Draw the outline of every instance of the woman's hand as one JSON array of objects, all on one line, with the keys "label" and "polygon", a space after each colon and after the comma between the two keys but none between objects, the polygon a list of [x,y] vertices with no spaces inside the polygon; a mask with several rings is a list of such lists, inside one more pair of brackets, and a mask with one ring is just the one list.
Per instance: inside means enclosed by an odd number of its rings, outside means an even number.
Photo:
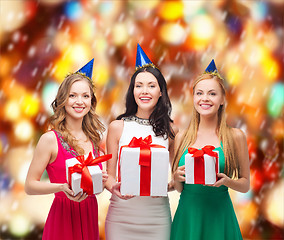
[{"label": "woman's hand", "polygon": [[183,182],[185,182],[185,166],[182,166],[177,168],[173,175],[173,180],[172,185],[173,183],[174,189],[175,189],[179,192],[182,192],[183,190]]},{"label": "woman's hand", "polygon": [[106,171],[102,171],[102,181],[104,186],[105,184],[108,179],[108,175]]},{"label": "woman's hand", "polygon": [[74,193],[70,188],[69,184],[65,183],[62,186],[62,190],[70,200],[78,202],[80,202],[84,200],[88,197],[87,193],[79,192],[81,193],[79,193],[75,196],[74,197]]},{"label": "woman's hand", "polygon": [[119,183],[115,183],[112,187],[112,193],[113,193],[118,196],[118,197],[122,199],[127,200],[134,197],[134,195],[121,195],[120,189],[121,183],[120,181]]},{"label": "woman's hand", "polygon": [[174,185],[174,180],[172,179],[168,184],[168,186],[167,191],[170,192],[175,190]]},{"label": "woman's hand", "polygon": [[174,173],[174,181],[179,182],[185,182],[185,166],[180,166],[182,167],[178,167],[176,171]]},{"label": "woman's hand", "polygon": [[229,178],[226,174],[222,173],[217,173],[218,180],[211,186],[218,187],[219,187],[223,185],[228,187],[228,183],[230,182],[231,178]]}]

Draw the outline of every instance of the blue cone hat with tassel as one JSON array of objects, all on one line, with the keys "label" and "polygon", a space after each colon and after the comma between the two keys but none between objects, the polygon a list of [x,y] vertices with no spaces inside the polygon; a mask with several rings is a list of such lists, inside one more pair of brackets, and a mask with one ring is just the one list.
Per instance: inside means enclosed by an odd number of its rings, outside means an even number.
[{"label": "blue cone hat with tassel", "polygon": [[213,58],[207,67],[204,72],[204,74],[211,74],[216,76],[223,80],[224,80],[219,73],[215,64],[215,62]]},{"label": "blue cone hat with tassel", "polygon": [[139,70],[137,69],[144,67],[151,66],[155,68],[156,68],[156,67],[147,56],[139,44],[137,44],[136,62],[135,66],[135,70]]}]

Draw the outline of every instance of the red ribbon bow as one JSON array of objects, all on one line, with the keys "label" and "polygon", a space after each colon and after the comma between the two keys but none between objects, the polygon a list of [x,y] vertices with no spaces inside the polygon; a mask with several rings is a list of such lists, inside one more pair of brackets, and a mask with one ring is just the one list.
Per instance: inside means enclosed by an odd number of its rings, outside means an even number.
[{"label": "red ribbon bow", "polygon": [[151,134],[144,139],[143,140],[141,136],[138,140],[136,137],[133,137],[128,146],[129,147],[140,147],[140,154],[139,161],[139,165],[144,166],[150,167],[151,165],[151,153],[150,149],[152,141],[152,139]]},{"label": "red ribbon bow", "polygon": [[188,149],[188,153],[193,154],[192,157],[194,157],[194,183],[197,184],[205,184],[205,175],[204,158],[204,154],[206,154],[208,155],[216,158],[215,168],[216,176],[216,182],[218,178],[217,176],[218,170],[218,153],[213,151],[215,148],[215,147],[210,145],[206,145],[206,146],[199,150],[199,149],[189,147]]},{"label": "red ribbon bow", "polygon": [[122,148],[126,147],[135,148],[139,147],[140,149],[139,161],[140,169],[140,196],[150,196],[151,180],[151,152],[150,148],[153,147],[160,148],[164,148],[166,147],[160,145],[154,144],[152,144],[152,136],[150,135],[143,139],[142,138],[142,137],[138,138],[134,137],[132,139],[128,145],[125,145],[120,148],[119,158],[118,171],[118,179],[119,183],[121,181],[120,168],[120,160]]},{"label": "red ribbon bow", "polygon": [[88,166],[93,166],[98,165],[98,164],[108,160],[112,157],[112,154],[109,154],[105,155],[95,158],[93,158],[91,151],[86,159],[85,159],[84,155],[77,156],[76,158],[80,163],[73,165],[75,166],[69,167],[69,183],[71,186],[71,175],[76,172],[82,174],[81,182],[81,186],[80,186],[83,190],[85,192],[89,195],[93,195],[93,184],[91,175],[89,171]]}]

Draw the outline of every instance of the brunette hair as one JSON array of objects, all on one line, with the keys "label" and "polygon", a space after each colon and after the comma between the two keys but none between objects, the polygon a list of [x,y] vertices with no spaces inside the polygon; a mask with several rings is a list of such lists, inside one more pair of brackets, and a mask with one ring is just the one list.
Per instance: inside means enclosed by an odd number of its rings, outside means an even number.
[{"label": "brunette hair", "polygon": [[160,70],[154,67],[150,66],[146,66],[141,68],[140,68],[135,72],[131,78],[130,84],[127,92],[126,99],[126,108],[125,112],[117,117],[118,120],[124,117],[132,116],[136,114],[138,106],[135,100],[133,90],[134,90],[135,80],[137,75],[142,72],[148,72],[154,75],[158,82],[161,91],[161,95],[154,109],[149,118],[150,123],[156,136],[162,136],[166,139],[169,137],[174,140],[175,134],[170,124],[174,121],[170,117],[172,109],[171,103],[168,95],[166,82]]}]

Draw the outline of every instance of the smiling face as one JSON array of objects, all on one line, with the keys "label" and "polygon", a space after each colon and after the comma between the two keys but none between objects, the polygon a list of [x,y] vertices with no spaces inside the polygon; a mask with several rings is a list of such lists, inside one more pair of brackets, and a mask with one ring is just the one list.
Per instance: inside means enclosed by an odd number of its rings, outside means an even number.
[{"label": "smiling face", "polygon": [[138,107],[137,110],[137,115],[138,115],[142,116],[141,111],[143,112],[144,111],[148,113],[152,113],[161,95],[161,91],[158,82],[156,78],[153,74],[150,73],[145,71],[146,72],[140,72],[136,77],[134,85],[133,95]]},{"label": "smiling face", "polygon": [[91,93],[89,85],[86,81],[88,80],[79,80],[74,82],[71,86],[69,94],[68,99],[65,105],[66,114],[66,118],[70,117],[74,119],[81,119],[90,111],[91,105]]},{"label": "smiling face", "polygon": [[193,98],[194,102],[194,106],[196,110],[200,115],[201,116],[213,116],[217,114],[218,112],[219,107],[224,104],[225,98],[220,85],[216,80],[212,79],[204,79],[199,82],[195,85]]}]

